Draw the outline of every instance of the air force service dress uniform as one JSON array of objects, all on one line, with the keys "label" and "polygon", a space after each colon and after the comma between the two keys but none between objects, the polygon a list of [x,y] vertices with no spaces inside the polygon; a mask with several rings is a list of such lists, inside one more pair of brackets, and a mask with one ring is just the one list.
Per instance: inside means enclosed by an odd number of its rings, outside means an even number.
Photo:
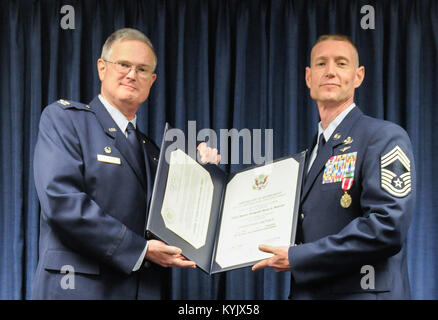
[{"label": "air force service dress uniform", "polygon": [[[77,102],[61,100],[46,107],[41,115],[38,139],[34,157],[34,171],[35,183],[41,205],[39,261],[33,284],[32,299],[151,299],[163,297],[162,284],[167,282],[165,269],[152,263],[132,272],[146,246],[145,231],[148,203],[151,196],[159,151],[157,147],[138,131],[139,140],[145,157],[142,165],[129,143],[97,96],[88,106]],[[75,271],[68,285],[62,281],[68,272]]]},{"label": "air force service dress uniform", "polygon": [[302,191],[300,216],[297,237],[297,245],[289,247],[289,259],[291,266],[291,287],[290,298],[295,299],[410,299],[410,292],[406,256],[406,238],[415,200],[415,168],[411,142],[406,132],[400,127],[393,123],[365,116],[358,107],[354,107],[345,117],[325,144],[319,151],[306,177]]}]

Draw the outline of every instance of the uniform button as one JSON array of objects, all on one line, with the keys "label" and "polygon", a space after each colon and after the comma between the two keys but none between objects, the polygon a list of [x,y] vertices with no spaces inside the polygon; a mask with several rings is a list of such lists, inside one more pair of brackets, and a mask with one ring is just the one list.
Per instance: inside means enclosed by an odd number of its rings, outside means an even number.
[{"label": "uniform button", "polygon": [[305,216],[304,213],[301,213],[300,216],[301,220],[303,220]]},{"label": "uniform button", "polygon": [[148,261],[145,261],[144,263],[144,267],[149,268],[151,265],[152,264]]},{"label": "uniform button", "polygon": [[146,233],[146,237],[147,239],[151,239],[152,237],[152,233],[151,235],[150,231],[147,231]]}]

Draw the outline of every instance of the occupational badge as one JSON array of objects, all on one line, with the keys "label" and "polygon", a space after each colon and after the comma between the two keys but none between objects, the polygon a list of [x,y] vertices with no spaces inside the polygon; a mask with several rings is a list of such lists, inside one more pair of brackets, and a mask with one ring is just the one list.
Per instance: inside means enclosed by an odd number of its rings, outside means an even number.
[{"label": "occupational badge", "polygon": [[346,146],[348,147],[341,148],[340,151],[343,152],[344,152],[351,148],[351,146]]},{"label": "occupational badge", "polygon": [[396,197],[404,197],[411,192],[411,179],[410,160],[398,145],[389,152],[381,157],[381,187],[385,190],[392,195]]},{"label": "occupational badge", "polygon": [[354,141],[349,135],[343,142],[343,144],[347,145],[352,143]]}]

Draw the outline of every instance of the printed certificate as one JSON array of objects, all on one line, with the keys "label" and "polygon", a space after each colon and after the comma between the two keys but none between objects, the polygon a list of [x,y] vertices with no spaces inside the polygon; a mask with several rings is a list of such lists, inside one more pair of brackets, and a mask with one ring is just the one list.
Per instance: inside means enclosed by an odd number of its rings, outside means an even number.
[{"label": "printed certificate", "polygon": [[[147,223],[147,234],[182,249],[182,254],[189,259],[195,261],[198,267],[208,274],[216,273],[252,265],[271,255],[258,250],[259,244],[267,244],[275,246],[288,246],[295,243],[296,227],[304,163],[306,152],[276,160],[269,164],[253,167],[230,175],[222,171],[218,166],[210,164],[201,164],[180,149],[171,150],[171,144],[163,139]],[[170,160],[166,161],[165,153],[170,154]]]}]

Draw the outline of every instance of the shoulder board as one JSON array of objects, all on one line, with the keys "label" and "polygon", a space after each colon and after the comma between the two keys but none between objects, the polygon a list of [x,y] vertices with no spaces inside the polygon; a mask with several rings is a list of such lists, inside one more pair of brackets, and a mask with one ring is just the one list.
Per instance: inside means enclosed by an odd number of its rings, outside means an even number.
[{"label": "shoulder board", "polygon": [[55,102],[55,103],[64,109],[75,109],[91,111],[90,107],[89,105],[74,101],[65,100],[63,99],[59,99],[59,100]]}]

